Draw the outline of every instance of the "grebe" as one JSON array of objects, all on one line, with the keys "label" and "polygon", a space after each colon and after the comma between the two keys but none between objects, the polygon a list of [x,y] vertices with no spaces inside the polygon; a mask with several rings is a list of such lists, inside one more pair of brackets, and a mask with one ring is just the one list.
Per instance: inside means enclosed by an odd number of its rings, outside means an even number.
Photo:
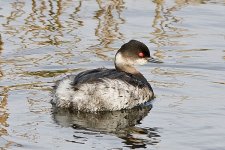
[{"label": "grebe", "polygon": [[53,96],[51,103],[56,107],[70,109],[87,112],[104,111],[112,111],[124,109],[129,109],[142,104],[151,100],[154,98],[154,94],[153,90],[151,86],[143,75],[137,70],[136,71],[135,65],[142,65],[148,62],[157,62],[150,55],[149,49],[146,45],[141,42],[135,40],[131,40],[123,45],[121,47],[118,51],[115,56],[115,69],[97,68],[99,69],[88,70],[80,73],[76,75],[69,75],[58,81],[54,87]]}]

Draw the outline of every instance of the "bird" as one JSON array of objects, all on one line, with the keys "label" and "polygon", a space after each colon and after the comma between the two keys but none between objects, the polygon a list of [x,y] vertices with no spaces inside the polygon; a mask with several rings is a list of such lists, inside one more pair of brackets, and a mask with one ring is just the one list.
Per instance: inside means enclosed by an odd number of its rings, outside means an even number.
[{"label": "bird", "polygon": [[112,111],[122,110],[129,109],[143,105],[148,102],[154,99],[154,93],[152,88],[150,84],[140,71],[136,70],[136,65],[143,65],[149,62],[153,62],[157,63],[157,60],[150,56],[150,52],[148,47],[143,43],[139,41],[135,40],[130,40],[130,41],[122,45],[115,55],[114,66],[115,64],[115,69],[101,68],[94,69],[81,72],[75,75],[69,75],[56,82],[53,89],[53,97],[51,102],[54,107],[66,109],[70,109],[78,111],[87,112]]}]

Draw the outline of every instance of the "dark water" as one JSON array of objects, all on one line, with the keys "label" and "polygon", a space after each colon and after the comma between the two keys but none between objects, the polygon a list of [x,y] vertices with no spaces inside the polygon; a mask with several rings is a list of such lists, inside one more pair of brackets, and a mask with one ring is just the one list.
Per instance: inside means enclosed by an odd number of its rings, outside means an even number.
[{"label": "dark water", "polygon": [[[39,0],[24,1],[20,0],[12,0],[8,1],[0,1],[0,149],[127,149],[134,148],[172,150],[177,149],[200,150],[225,150],[225,121],[224,117],[225,109],[225,0],[199,0],[195,1],[173,0],[164,1],[160,0],[149,1],[145,0],[91,1],[77,1],[69,0],[65,1]],[[151,84],[156,94],[152,109],[147,108],[124,111],[90,114],[70,112],[66,110],[53,110],[49,102],[51,98],[51,87],[54,82],[67,74],[71,74],[83,70],[99,67],[113,67],[113,57],[118,48],[132,38],[144,42],[151,50],[151,54],[165,63],[161,64],[149,64],[139,68]]]}]

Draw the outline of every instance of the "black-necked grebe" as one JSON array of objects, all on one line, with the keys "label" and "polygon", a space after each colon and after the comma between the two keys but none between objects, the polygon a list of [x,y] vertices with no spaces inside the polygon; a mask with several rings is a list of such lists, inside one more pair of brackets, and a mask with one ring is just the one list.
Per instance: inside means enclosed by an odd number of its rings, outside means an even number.
[{"label": "black-necked grebe", "polygon": [[52,104],[57,107],[64,108],[71,108],[75,110],[88,112],[101,111],[111,111],[125,109],[129,109],[142,104],[151,100],[154,96],[154,94],[151,86],[140,72],[136,70],[135,65],[142,65],[152,60],[154,61],[150,55],[149,49],[146,45],[141,42],[134,40],[132,40],[127,43],[123,45],[118,51],[115,56],[115,69],[97,68],[99,69],[88,70],[80,73],[76,75],[71,75],[64,78],[56,83],[53,94]]}]

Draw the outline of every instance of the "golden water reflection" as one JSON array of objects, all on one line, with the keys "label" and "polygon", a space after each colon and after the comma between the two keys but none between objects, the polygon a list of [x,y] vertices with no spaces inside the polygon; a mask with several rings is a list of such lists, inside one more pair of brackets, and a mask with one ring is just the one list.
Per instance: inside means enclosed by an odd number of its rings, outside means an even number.
[{"label": "golden water reflection", "polygon": [[1,51],[3,50],[3,42],[1,34],[0,35],[0,53],[1,55]]},{"label": "golden water reflection", "polygon": [[117,1],[113,0],[107,1],[96,0],[98,4],[99,9],[95,12],[95,14],[94,18],[98,20],[98,24],[95,30],[95,34],[98,38],[100,42],[99,46],[100,45],[106,48],[109,48],[109,44],[111,44],[114,40],[119,39],[123,39],[123,35],[119,30],[119,25],[125,23],[125,21],[121,16],[121,14],[124,8],[124,4],[123,0],[119,0]]},{"label": "golden water reflection", "polygon": [[183,8],[184,8],[189,5],[203,4],[207,1],[201,0],[196,1],[192,0],[179,0],[173,1],[175,2],[171,4],[167,4],[170,2],[163,0],[154,0],[153,2],[155,5],[155,15],[152,24],[153,29],[154,27],[154,31],[150,34],[154,36],[153,37],[150,41],[156,45],[157,47],[156,53],[154,55],[160,59],[164,59],[165,57],[165,51],[161,50],[162,47],[167,46],[173,47],[178,46],[184,46],[188,44],[183,42],[182,41],[181,43],[180,38],[194,36],[194,34],[192,34],[188,33],[188,29],[186,28],[181,27],[177,26],[177,25],[181,24],[184,18],[178,17],[175,13]]},{"label": "golden water reflection", "polygon": [[7,127],[9,126],[8,122],[7,121],[9,117],[9,112],[8,114],[7,108],[8,100],[7,102],[8,97],[8,93],[9,89],[7,88],[1,88],[0,86],[0,143],[2,143],[1,147],[0,148],[7,148],[11,146],[14,142],[5,140],[3,137],[8,135]]},{"label": "golden water reflection", "polygon": [[[79,34],[79,29],[84,26],[87,26],[81,17],[81,13],[83,4],[83,1],[49,1],[41,1],[31,0],[31,11],[26,15],[25,15],[27,4],[20,1],[12,2],[12,13],[8,16],[6,16],[7,20],[3,25],[5,27],[6,33],[11,36],[7,40],[18,46],[22,45],[23,46],[18,48],[25,48],[35,46],[43,46],[49,45],[60,46],[64,44],[69,43],[74,46],[81,41],[81,37]],[[96,2],[98,7],[94,14],[93,19],[97,20],[97,25],[95,28],[95,36],[97,37],[98,43],[92,45],[86,48],[97,54],[95,55],[104,60],[109,60],[107,55],[103,52],[116,50],[110,46],[115,40],[126,40],[123,34],[120,30],[120,25],[127,23],[122,15],[122,14],[125,9],[125,2],[122,0],[116,1],[112,0],[108,1],[103,1],[97,0]],[[188,5],[195,3],[191,1],[176,1],[172,6],[168,6],[164,0],[154,0],[155,8],[155,15],[152,24],[154,31],[150,34],[154,37],[149,40],[158,47],[154,55],[164,60],[165,56],[164,51],[160,50],[162,46],[175,46],[184,45],[185,43],[179,42],[178,38],[189,35],[183,33],[187,30],[174,25],[181,23],[182,19],[178,17],[173,13]],[[16,21],[23,18],[25,24],[14,25]],[[20,41],[13,39],[18,37]],[[62,17],[67,20],[65,21],[61,19]],[[201,3],[201,1],[197,1],[196,3]],[[76,7],[72,8],[73,4]]]},{"label": "golden water reflection", "polygon": [[[31,11],[27,14],[27,7],[28,3],[23,2],[19,1],[13,2],[11,3],[12,9],[10,15],[6,16],[7,20],[3,25],[6,31],[6,34],[10,35],[11,38],[18,37],[20,41],[14,41],[9,39],[9,41],[17,45],[23,45],[19,48],[26,48],[32,45],[59,45],[63,43],[69,42],[71,41],[76,42],[80,41],[79,35],[73,32],[83,25],[83,21],[80,19],[78,14],[80,10],[82,5],[82,1],[75,2],[71,1],[61,1],[63,0],[55,1],[50,0],[48,1],[40,0],[42,1],[31,0]],[[60,18],[66,9],[73,10],[68,14],[66,22],[61,20]],[[24,19],[24,24],[15,25],[15,22],[20,19]],[[77,6],[74,8],[72,7],[74,2]],[[64,38],[67,36],[68,38]],[[65,29],[66,26],[66,31]]]},{"label": "golden water reflection", "polygon": [[123,0],[119,0],[117,1],[113,0],[107,1],[96,0],[96,1],[98,5],[98,9],[95,13],[94,17],[92,17],[98,21],[97,26],[95,29],[95,34],[98,38],[99,43],[95,45],[93,45],[88,48],[92,51],[94,50],[94,53],[100,58],[104,60],[109,60],[108,56],[104,54],[104,51],[108,51],[115,50],[115,49],[110,47],[110,43],[111,44],[116,40],[123,40],[124,38],[123,34],[120,30],[119,25],[125,23],[125,19],[123,19],[121,15],[123,11],[124,7],[124,3]]},{"label": "golden water reflection", "polygon": [[5,129],[8,125],[7,121],[9,114],[7,112],[7,105],[8,89],[4,88],[3,89],[0,94],[0,99],[1,97],[0,102],[0,123],[1,127],[0,132],[0,136],[5,135],[7,135],[8,134],[6,129]]},{"label": "golden water reflection", "polygon": [[150,33],[155,36],[153,37],[155,38],[151,39],[151,42],[155,44],[159,47],[169,45],[173,46],[174,45],[182,45],[182,43],[180,43],[176,40],[172,40],[182,36],[184,35],[180,33],[185,29],[178,28],[173,25],[175,23],[179,23],[181,20],[181,18],[179,18],[173,14],[179,7],[175,5],[174,6],[166,7],[165,4],[166,2],[163,0],[154,0],[153,3],[155,3],[156,6],[155,11],[155,15],[152,26],[154,28],[154,32]]},{"label": "golden water reflection", "polygon": [[[33,48],[50,45],[53,46],[60,46],[61,48],[64,44],[71,55],[74,56],[74,50],[81,41],[80,29],[84,26],[86,27],[89,25],[85,23],[84,18],[81,18],[84,14],[80,12],[85,10],[83,6],[83,1],[61,1],[63,0],[55,1],[46,1],[42,0],[40,1],[32,0],[30,4],[32,6],[30,12],[26,10],[29,5],[29,3],[18,1],[11,3],[11,13],[6,16],[5,15],[6,21],[3,25],[4,29],[4,35],[3,36],[7,35],[7,43],[14,45],[13,49],[17,49],[19,50],[27,48]],[[120,25],[125,23],[125,19],[123,19],[122,14],[124,8],[124,4],[123,0],[116,1],[112,0],[110,1],[96,1],[97,9],[94,13],[92,22],[94,25],[96,21],[98,26],[94,27],[97,44],[88,45],[85,49],[87,49],[98,57],[104,60],[109,60],[110,58],[104,52],[116,50],[110,46],[113,42],[119,39],[121,40],[125,39],[122,32],[120,30]],[[38,59],[37,61],[40,62],[47,59],[54,59],[54,57],[46,54],[47,56]],[[64,55],[63,51],[59,51],[60,55]],[[22,20],[22,22],[17,23],[17,20]]]},{"label": "golden water reflection", "polygon": [[[1,54],[3,49],[3,43],[1,33],[0,36],[0,56],[1,58]],[[0,80],[2,76],[3,78],[3,72],[1,70],[1,65],[0,68]],[[1,60],[0,62],[1,64]]]},{"label": "golden water reflection", "polygon": [[[4,135],[8,135],[8,133],[6,127],[8,127],[8,125],[7,121],[9,114],[7,112],[7,105],[8,89],[6,88],[1,88],[0,86],[0,137]],[[3,43],[2,38],[0,33],[0,55],[1,57],[1,52],[3,49]],[[3,72],[1,70],[1,65],[0,67],[0,80],[1,82],[1,78],[3,77]]]}]

